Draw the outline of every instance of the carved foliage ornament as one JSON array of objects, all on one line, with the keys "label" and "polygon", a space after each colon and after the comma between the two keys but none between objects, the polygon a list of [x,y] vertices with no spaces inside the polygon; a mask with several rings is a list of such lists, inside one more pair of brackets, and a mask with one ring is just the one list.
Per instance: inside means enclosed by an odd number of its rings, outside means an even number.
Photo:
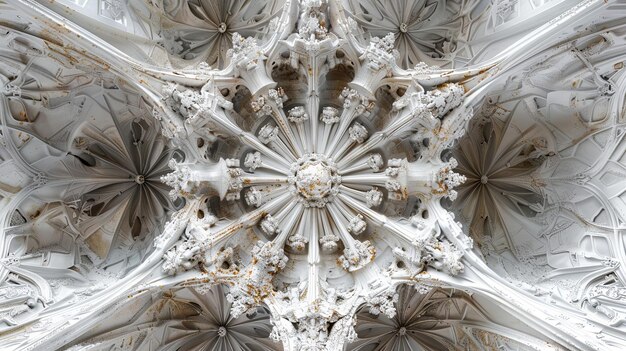
[{"label": "carved foliage ornament", "polygon": [[[163,88],[164,102],[184,120],[190,134],[206,128],[226,138],[236,138],[235,152],[224,151],[231,158],[199,159],[170,164],[174,171],[162,179],[174,189],[172,195],[186,198],[192,217],[187,226],[185,237],[165,254],[163,267],[166,273],[173,274],[191,270],[208,271],[211,283],[230,283],[233,287],[228,296],[236,316],[261,303],[267,303],[277,319],[288,321],[289,329],[275,329],[275,337],[302,345],[311,350],[324,349],[335,331],[329,328],[339,320],[350,321],[357,305],[366,302],[378,313],[395,315],[395,274],[412,276],[431,268],[454,276],[463,271],[462,252],[440,229],[437,217],[412,221],[402,219],[395,213],[417,200],[420,205],[409,214],[418,218],[429,208],[440,207],[440,198],[456,198],[455,188],[465,179],[452,171],[457,161],[440,159],[441,151],[462,133],[462,129],[441,131],[444,124],[462,126],[468,117],[467,111],[461,107],[463,88],[454,82],[426,92],[420,85],[405,85],[406,92],[388,113],[378,106],[373,93],[385,89],[373,76],[394,78],[396,54],[393,48],[394,35],[372,39],[364,54],[357,57],[346,56],[350,46],[326,35],[327,5],[322,1],[310,1],[302,6],[298,32],[277,45],[284,53],[277,57],[264,56],[254,39],[233,35],[233,69],[247,88],[248,108],[235,101],[214,108],[212,96],[221,94],[216,83],[209,81],[200,90],[170,83]],[[322,97],[323,79],[334,70],[352,70],[356,78],[333,83],[331,94]],[[429,145],[416,150],[417,144],[391,146],[407,138],[421,142],[428,139]],[[222,208],[237,207],[240,215],[221,216]],[[355,283],[334,285],[331,277],[337,275]],[[340,55],[346,58],[333,63],[325,63],[321,58]],[[283,71],[293,72],[296,84],[280,77]],[[265,60],[277,60],[273,67],[267,66]],[[310,73],[302,76],[298,73],[307,67]],[[360,60],[360,66],[354,66],[350,60]]]},{"label": "carved foliage ornament", "polygon": [[[590,262],[587,290],[560,284],[570,291],[568,302],[560,294],[509,282],[491,269],[508,248],[521,255],[523,245],[550,249],[550,237],[572,225],[560,220],[536,218],[522,230],[512,226],[526,216],[554,212],[541,197],[544,188],[549,199],[559,198],[558,186],[573,181],[588,190],[616,180],[618,156],[599,185],[588,168],[574,177],[557,176],[557,152],[576,154],[571,140],[592,139],[574,130],[586,126],[598,133],[593,145],[617,145],[621,132],[601,137],[603,107],[621,111],[616,95],[617,62],[612,73],[591,69],[601,49],[620,42],[619,35],[605,33],[601,40],[581,40],[565,51],[590,75],[573,82],[580,95],[550,92],[552,74],[536,80],[543,63],[526,68],[526,57],[557,36],[561,47],[567,35],[551,32],[558,21],[578,20],[586,5],[591,12],[595,0],[586,0],[563,14],[564,5],[543,7],[543,2],[287,0],[283,1],[229,0],[99,1],[97,8],[80,1],[39,2],[16,0],[10,5],[0,2],[0,43],[0,162],[4,174],[18,174],[0,185],[0,199],[4,236],[0,266],[0,343],[11,349],[158,349],[237,349],[333,351],[340,349],[371,350],[469,348],[568,349],[608,350],[618,344],[624,318],[620,258],[601,252],[603,238],[622,231],[594,226],[593,254],[561,255],[545,265],[577,270],[576,262]],[[526,95],[516,89],[527,84],[539,97],[524,102],[535,118],[507,119],[507,111],[527,111],[486,95],[495,85],[512,99]],[[554,21],[516,42],[540,24],[523,22],[520,9],[532,7]],[[586,201],[577,189],[552,206],[577,217],[570,203]],[[91,16],[105,16],[115,29],[81,28]],[[478,204],[457,211],[471,224],[468,230],[456,221],[450,205]],[[588,119],[565,130],[565,115]],[[490,121],[480,121],[468,128],[470,117],[489,114]],[[602,328],[611,328],[607,342],[598,337]],[[499,231],[500,245],[495,246],[491,231]],[[472,248],[474,234],[484,256]],[[451,150],[468,129],[471,134]],[[612,51],[606,61],[620,56]]]}]

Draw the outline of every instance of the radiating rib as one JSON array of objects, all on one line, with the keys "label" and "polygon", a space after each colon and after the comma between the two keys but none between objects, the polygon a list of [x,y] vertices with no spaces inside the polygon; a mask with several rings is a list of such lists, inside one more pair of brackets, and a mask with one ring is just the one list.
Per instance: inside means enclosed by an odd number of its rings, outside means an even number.
[{"label": "radiating rib", "polygon": [[276,245],[274,246],[282,248],[286,243],[288,237],[293,233],[292,230],[296,223],[300,218],[304,210],[304,206],[298,202],[295,206],[295,209],[291,207],[284,207],[282,211],[275,216],[281,226],[280,229],[281,231],[277,237],[273,241]]},{"label": "radiating rib", "polygon": [[343,110],[340,119],[339,123],[336,129],[333,134],[332,140],[325,148],[325,154],[330,155],[334,152],[334,150],[341,139],[345,134],[354,119],[359,115],[357,111],[358,104],[354,104],[349,108]]},{"label": "radiating rib", "polygon": [[288,184],[288,178],[285,176],[279,176],[263,174],[253,173],[245,173],[242,177],[243,182],[244,186],[253,185],[261,185],[282,184]]},{"label": "radiating rib", "polygon": [[251,147],[286,167],[285,171],[290,167],[290,162],[280,155],[259,141],[256,136],[242,129],[222,113],[214,113],[212,116],[216,123],[227,130],[230,134],[239,138],[243,144]]},{"label": "radiating rib", "polygon": [[355,244],[353,238],[347,230],[347,222],[339,210],[334,203],[329,203],[327,206],[327,210],[334,223],[334,227],[338,229],[340,239],[344,244],[345,248],[355,249]]},{"label": "radiating rib", "polygon": [[[308,146],[309,150],[313,151],[318,152],[317,140],[318,136],[318,127],[319,123],[318,119],[319,99],[317,90],[313,90],[307,98],[307,104],[306,104],[309,116],[310,127],[311,135],[307,138],[309,142]],[[318,74],[314,70],[313,74]],[[314,87],[318,87],[315,84]]]},{"label": "radiating rib", "polygon": [[391,220],[386,216],[375,211],[365,206],[359,201],[355,201],[355,199],[342,193],[337,197],[340,201],[344,202],[347,206],[360,213],[373,222],[374,226],[379,226],[387,229],[394,234],[400,239],[410,245],[412,245],[413,241],[418,238],[417,229],[413,229],[416,233],[412,234],[406,229],[399,225],[398,225],[396,221]]},{"label": "radiating rib", "polygon": [[373,173],[381,171],[383,166],[383,160],[381,154],[370,154],[370,155],[362,157],[358,160],[355,161],[353,165],[344,169],[340,169],[339,172],[342,176],[347,174],[359,172],[366,170],[370,170],[372,174]]},{"label": "radiating rib", "polygon": [[341,169],[349,166],[353,162],[381,144],[382,143],[395,138],[401,133],[406,131],[407,127],[416,123],[415,116],[410,113],[406,112],[404,114],[396,118],[387,126],[381,131],[372,134],[366,142],[354,148],[343,158],[337,158],[335,161]]},{"label": "radiating rib", "polygon": [[[319,232],[321,227],[320,222],[320,217],[325,215],[324,210],[316,208],[312,208],[307,211],[309,216],[308,221],[301,221],[299,231],[301,233],[309,232],[308,256],[307,260],[309,264],[318,264],[320,261],[319,242],[320,234]],[[306,226],[308,223],[310,227]]]},{"label": "radiating rib", "polygon": [[278,196],[257,209],[243,215],[237,220],[231,223],[211,234],[207,246],[211,247],[215,246],[236,234],[242,229],[250,227],[257,224],[267,213],[272,212],[279,208],[289,201],[292,195],[285,188],[282,195]]},{"label": "radiating rib", "polygon": [[286,143],[289,147],[290,152],[297,158],[301,157],[306,152],[300,143],[301,141],[302,141],[300,137],[300,142],[298,140],[289,124],[289,122],[282,108],[278,108],[273,101],[269,103],[272,107],[272,116],[277,125],[282,132],[286,140]]},{"label": "radiating rib", "polygon": [[342,184],[368,185],[378,186],[385,187],[386,182],[392,179],[392,178],[388,176],[383,172],[377,173],[359,174],[344,176],[342,176]]}]

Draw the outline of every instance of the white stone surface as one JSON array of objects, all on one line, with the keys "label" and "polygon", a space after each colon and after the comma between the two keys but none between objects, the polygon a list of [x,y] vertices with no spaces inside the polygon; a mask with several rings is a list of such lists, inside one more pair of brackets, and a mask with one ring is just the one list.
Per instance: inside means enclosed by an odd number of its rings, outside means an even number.
[{"label": "white stone surface", "polygon": [[131,1],[9,0],[0,4],[0,350],[444,350],[626,350],[625,150],[626,20],[623,0],[526,0],[412,1],[388,0],[169,0]]}]

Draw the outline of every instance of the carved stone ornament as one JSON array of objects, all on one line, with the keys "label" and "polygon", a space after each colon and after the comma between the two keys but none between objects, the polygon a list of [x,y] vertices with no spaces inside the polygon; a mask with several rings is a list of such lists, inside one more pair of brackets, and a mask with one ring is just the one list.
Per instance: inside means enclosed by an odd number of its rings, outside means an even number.
[{"label": "carved stone ornament", "polygon": [[501,350],[626,350],[626,105],[626,2],[622,0],[148,0],[0,0],[0,350],[252,350],[328,351]]}]

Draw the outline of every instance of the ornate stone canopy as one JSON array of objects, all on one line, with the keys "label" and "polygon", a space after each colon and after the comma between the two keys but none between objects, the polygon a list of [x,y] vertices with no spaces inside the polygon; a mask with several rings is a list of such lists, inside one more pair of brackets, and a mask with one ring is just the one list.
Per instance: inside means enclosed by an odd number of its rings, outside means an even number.
[{"label": "ornate stone canopy", "polygon": [[625,150],[624,127],[626,84],[626,4],[621,0],[356,0],[96,0],[0,0],[0,349],[5,350],[245,350],[359,351],[392,350],[625,350],[626,344]]}]

